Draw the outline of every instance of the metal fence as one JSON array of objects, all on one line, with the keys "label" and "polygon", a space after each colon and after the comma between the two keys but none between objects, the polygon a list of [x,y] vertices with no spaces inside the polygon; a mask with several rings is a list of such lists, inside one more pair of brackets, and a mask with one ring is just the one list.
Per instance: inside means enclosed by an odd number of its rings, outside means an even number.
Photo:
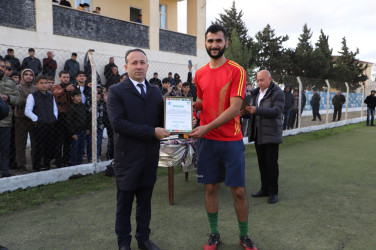
[{"label": "metal fence", "polygon": [[[124,51],[116,55],[101,54],[100,51],[91,52],[87,49],[77,48],[77,51],[57,50],[50,48],[35,48],[35,57],[40,59],[29,58],[29,48],[12,46],[0,44],[0,53],[6,64],[5,74],[15,82],[6,87],[4,81],[0,83],[0,94],[9,96],[12,110],[11,115],[6,119],[0,121],[0,144],[1,148],[0,161],[3,176],[9,171],[12,175],[21,174],[52,168],[56,168],[106,160],[113,158],[114,148],[113,132],[107,116],[106,108],[107,88],[111,85],[117,83],[125,72]],[[286,129],[311,126],[330,122],[333,109],[331,102],[336,90],[332,89],[327,85],[318,92],[321,97],[319,110],[322,114],[321,118],[315,121],[311,120],[311,109],[312,89],[318,81],[326,81],[321,79],[303,79],[291,77],[292,93],[296,91],[298,99],[293,96],[294,104],[285,113],[287,124]],[[146,79],[151,79],[156,71],[160,80],[168,76],[169,72],[180,75],[182,82],[187,81],[188,73],[188,63],[179,64],[166,62],[161,57],[160,61],[154,60],[149,60],[149,68]],[[358,93],[348,91],[343,91],[347,102],[342,106],[347,110],[341,119],[353,118],[362,116],[364,92]],[[32,68],[35,73],[48,76],[46,87],[46,95],[37,95],[40,83],[36,83],[37,75],[31,76],[25,68]],[[25,115],[26,104],[30,93],[33,97],[33,107],[30,111],[39,114],[38,119],[32,119]],[[13,48],[14,58],[6,57],[9,48]],[[193,65],[192,72],[193,76],[200,65]],[[247,122],[243,120],[243,131],[246,131]],[[68,74],[58,75],[62,70],[66,70]],[[108,63],[112,56],[114,65]],[[76,58],[72,58],[72,53],[77,53]],[[301,99],[304,94],[306,98],[305,102]],[[55,102],[51,102],[51,96],[55,98]],[[62,81],[67,84],[61,86]],[[81,70],[82,74],[76,76]]]}]

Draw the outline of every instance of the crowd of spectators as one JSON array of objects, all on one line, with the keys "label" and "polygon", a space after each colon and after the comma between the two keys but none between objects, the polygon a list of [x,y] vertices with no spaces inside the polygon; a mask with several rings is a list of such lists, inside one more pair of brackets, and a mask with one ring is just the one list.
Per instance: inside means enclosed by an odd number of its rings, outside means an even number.
[{"label": "crowd of spectators", "polygon": [[[0,164],[3,178],[10,176],[9,169],[16,169],[20,172],[48,170],[52,167],[58,168],[81,164],[92,160],[92,135],[91,126],[92,100],[91,91],[92,85],[90,60],[87,52],[82,67],[77,60],[77,53],[72,53],[71,58],[66,60],[62,72],[61,70],[56,78],[57,63],[53,51],[48,51],[45,58],[41,60],[35,57],[35,51],[32,47],[28,50],[29,56],[20,61],[14,54],[14,50],[9,48],[4,58],[0,57],[0,95],[9,108],[9,112],[5,119],[0,121]],[[102,158],[112,159],[114,154],[114,145],[113,132],[106,111],[107,90],[110,86],[124,80],[128,73],[120,75],[114,58],[110,56],[108,64],[103,67],[104,83],[97,71],[97,159],[101,159],[103,135],[106,128],[108,137],[106,154]],[[160,81],[157,71],[150,80],[150,84],[157,86],[162,96],[191,97],[195,100],[197,96],[197,91],[192,79],[192,66],[188,64],[188,73],[186,83],[181,80],[179,74],[175,73],[173,78],[171,72]],[[28,137],[31,145],[30,156],[27,156],[27,149]],[[33,169],[27,168],[31,164]]]}]

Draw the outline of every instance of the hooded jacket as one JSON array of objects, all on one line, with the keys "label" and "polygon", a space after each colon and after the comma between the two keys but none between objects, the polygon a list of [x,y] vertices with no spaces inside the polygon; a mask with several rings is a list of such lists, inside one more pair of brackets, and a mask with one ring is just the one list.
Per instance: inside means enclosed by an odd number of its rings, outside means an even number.
[{"label": "hooded jacket", "polygon": [[27,97],[29,94],[33,94],[34,92],[38,91],[38,88],[34,85],[34,81],[33,81],[29,83],[25,82],[24,77],[25,72],[31,72],[33,75],[33,79],[35,79],[35,77],[33,71],[29,69],[26,69],[22,71],[21,76],[20,83],[17,87],[20,93],[20,103],[15,108],[15,117],[20,118],[24,118],[26,117],[24,113],[25,112],[25,108]]},{"label": "hooded jacket", "polygon": [[[292,92],[291,94],[292,90],[291,85],[287,84],[286,85],[283,92],[284,92],[285,98],[285,105],[284,110],[288,110],[292,108],[294,105],[294,100]],[[290,90],[288,91],[285,89],[290,88]]]},{"label": "hooded jacket", "polygon": [[12,125],[12,121],[13,111],[12,106],[17,105],[19,104],[21,100],[19,91],[18,90],[15,82],[11,79],[7,77],[3,76],[0,80],[0,94],[5,95],[7,95],[8,99],[6,102],[8,104],[9,110],[9,114],[7,117],[0,121],[0,127],[11,127]]}]

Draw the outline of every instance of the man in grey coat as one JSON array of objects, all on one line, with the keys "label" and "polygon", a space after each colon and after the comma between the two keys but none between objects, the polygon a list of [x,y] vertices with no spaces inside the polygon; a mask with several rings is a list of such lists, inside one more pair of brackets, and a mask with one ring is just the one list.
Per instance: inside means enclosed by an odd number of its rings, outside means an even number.
[{"label": "man in grey coat", "polygon": [[254,141],[258,159],[261,181],[261,189],[256,193],[252,194],[252,197],[260,197],[269,196],[268,203],[276,203],[278,200],[278,179],[279,175],[278,164],[278,160],[279,144],[283,142],[282,137],[283,128],[282,125],[282,113],[284,109],[285,101],[285,97],[284,93],[272,80],[270,72],[266,70],[263,70],[257,73],[257,78],[258,88],[251,91],[251,99],[250,106],[247,106],[247,109],[250,114],[249,119],[248,136],[249,142]]}]

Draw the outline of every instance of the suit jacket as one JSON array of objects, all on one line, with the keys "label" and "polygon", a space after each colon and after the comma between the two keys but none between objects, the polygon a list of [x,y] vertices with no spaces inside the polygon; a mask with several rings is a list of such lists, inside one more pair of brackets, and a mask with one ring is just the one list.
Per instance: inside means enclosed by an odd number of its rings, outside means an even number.
[{"label": "suit jacket", "polygon": [[114,85],[109,88],[107,107],[108,116],[114,132],[115,148],[114,162],[117,186],[121,190],[134,190],[141,187],[153,186],[155,183],[159,157],[160,141],[154,137],[156,127],[163,127],[163,100],[159,89],[145,81],[146,87],[146,99],[143,98],[128,77],[125,80]]}]

